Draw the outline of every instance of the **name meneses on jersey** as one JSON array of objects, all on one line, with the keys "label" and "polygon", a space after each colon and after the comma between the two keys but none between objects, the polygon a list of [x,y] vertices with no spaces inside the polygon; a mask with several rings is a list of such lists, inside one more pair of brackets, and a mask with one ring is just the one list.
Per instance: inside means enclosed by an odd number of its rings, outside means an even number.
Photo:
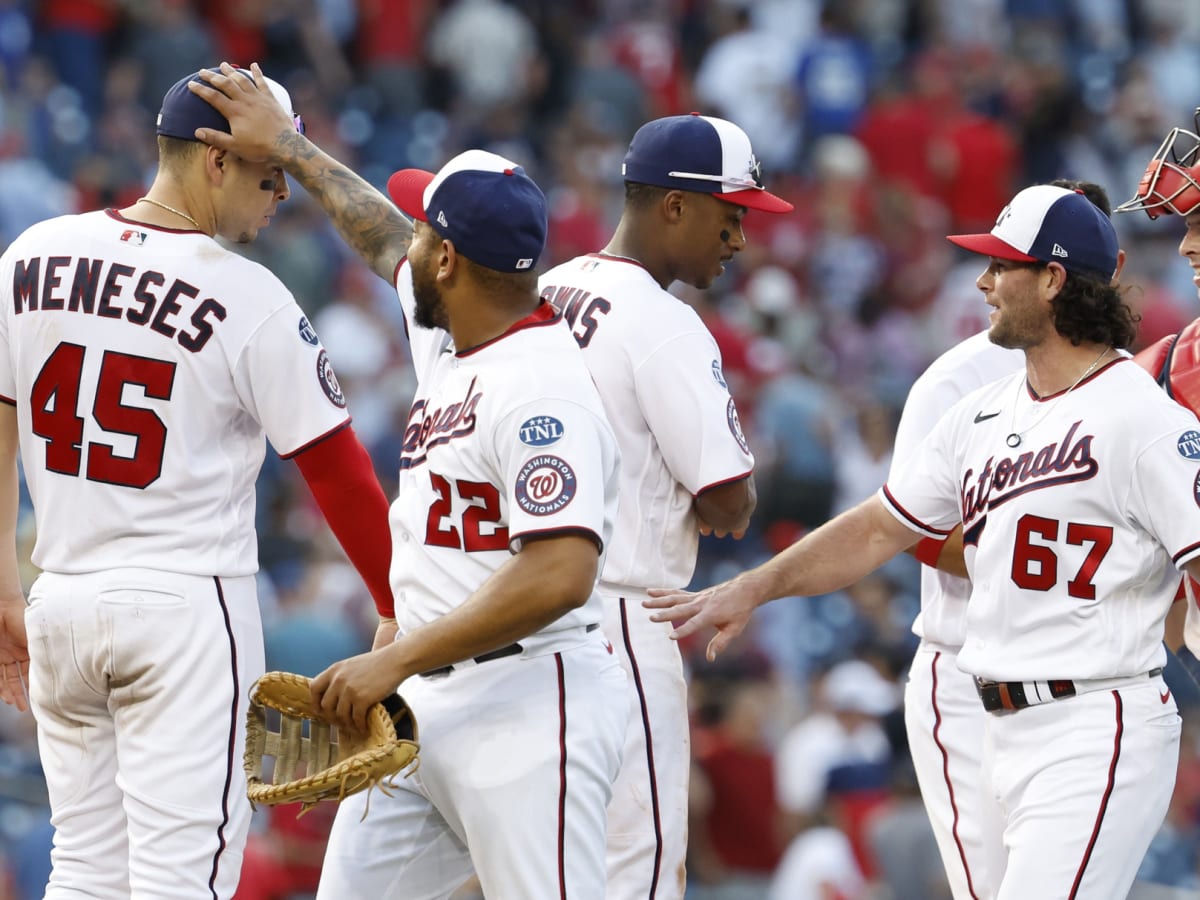
[{"label": "name meneses on jersey", "polygon": [[165,274],[152,269],[141,270],[129,265],[84,257],[48,256],[15,261],[12,288],[15,315],[41,311],[80,313],[110,319],[122,319],[175,340],[189,352],[199,352],[212,336],[215,323],[227,318],[227,309],[214,298],[206,298],[195,304],[186,320],[191,329],[178,327],[175,320],[184,310],[184,304],[197,299],[201,289],[180,279],[174,279],[168,286]]}]

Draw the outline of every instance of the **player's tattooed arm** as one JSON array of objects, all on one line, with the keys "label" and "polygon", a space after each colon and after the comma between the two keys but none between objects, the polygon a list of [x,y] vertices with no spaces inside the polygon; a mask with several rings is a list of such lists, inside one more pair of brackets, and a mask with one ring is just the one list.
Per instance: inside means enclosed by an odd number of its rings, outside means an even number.
[{"label": "player's tattooed arm", "polygon": [[385,195],[298,132],[291,112],[283,109],[270,90],[257,63],[251,65],[252,80],[246,78],[225,62],[219,71],[203,70],[208,83],[190,82],[189,89],[215,107],[230,122],[230,133],[204,128],[195,130],[197,139],[252,161],[268,162],[285,170],[322,206],[345,241],[381,277],[391,283],[397,265],[407,251],[412,232],[411,224]]}]

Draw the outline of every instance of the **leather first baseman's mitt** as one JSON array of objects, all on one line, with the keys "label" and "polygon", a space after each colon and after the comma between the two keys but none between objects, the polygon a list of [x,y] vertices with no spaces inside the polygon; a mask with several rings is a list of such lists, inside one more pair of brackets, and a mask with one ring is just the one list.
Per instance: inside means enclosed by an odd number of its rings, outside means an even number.
[{"label": "leather first baseman's mitt", "polygon": [[[266,673],[254,683],[250,693],[244,766],[247,778],[247,795],[253,804],[277,805],[301,802],[301,815],[323,800],[337,800],[380,784],[383,790],[392,785],[392,777],[411,766],[406,775],[417,768],[419,746],[416,720],[407,704],[395,693],[368,711],[368,733],[341,732],[311,700],[309,677],[280,671]],[[279,727],[277,731],[268,726],[267,709],[279,712]],[[264,763],[273,758],[269,781],[265,780]]]}]

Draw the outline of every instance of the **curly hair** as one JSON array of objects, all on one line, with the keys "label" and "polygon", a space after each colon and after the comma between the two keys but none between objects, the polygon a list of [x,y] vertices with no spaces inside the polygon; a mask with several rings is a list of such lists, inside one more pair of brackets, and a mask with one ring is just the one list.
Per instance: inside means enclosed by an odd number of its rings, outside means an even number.
[{"label": "curly hair", "polygon": [[1055,327],[1059,334],[1076,346],[1086,342],[1105,344],[1118,349],[1128,348],[1135,339],[1140,318],[1124,300],[1124,290],[1099,275],[1095,276],[1069,271],[1063,287],[1051,303]]}]

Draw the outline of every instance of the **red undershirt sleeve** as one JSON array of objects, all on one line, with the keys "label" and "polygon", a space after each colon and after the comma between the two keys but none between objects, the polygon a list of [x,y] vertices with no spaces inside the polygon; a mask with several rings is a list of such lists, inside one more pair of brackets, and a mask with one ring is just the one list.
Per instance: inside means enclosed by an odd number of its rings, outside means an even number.
[{"label": "red undershirt sleeve", "polygon": [[388,519],[388,502],[376,477],[370,457],[349,424],[292,456],[333,533],[372,594],[379,616],[394,619],[394,603],[388,578],[391,559],[391,537]]}]

